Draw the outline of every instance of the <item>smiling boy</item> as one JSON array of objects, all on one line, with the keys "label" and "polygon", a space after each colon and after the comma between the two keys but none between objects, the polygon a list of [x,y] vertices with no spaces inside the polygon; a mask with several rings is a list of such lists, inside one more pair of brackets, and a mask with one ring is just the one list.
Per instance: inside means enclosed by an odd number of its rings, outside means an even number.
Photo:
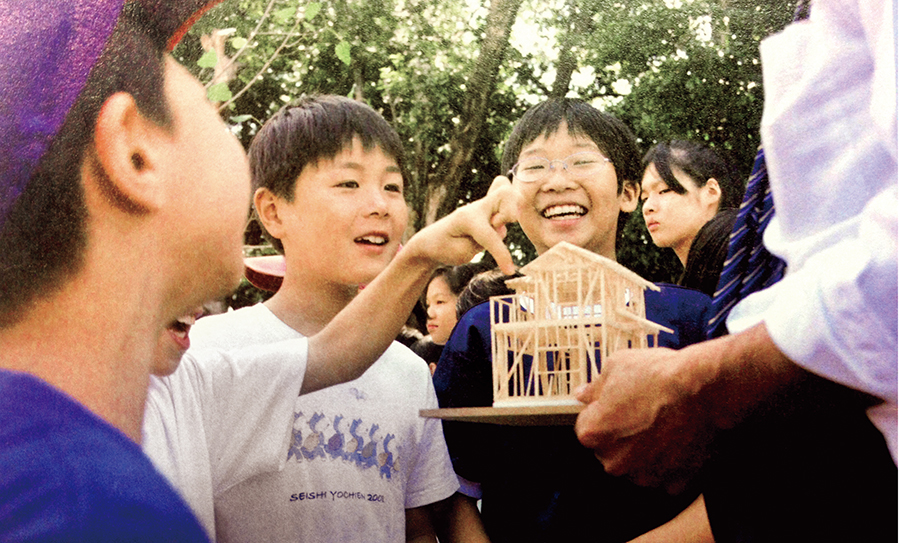
[{"label": "smiling boy", "polygon": [[[688,505],[694,496],[689,492],[674,497],[653,489],[645,489],[605,474],[590,452],[582,447],[568,427],[517,427],[445,421],[446,440],[462,487],[452,502],[458,515],[477,529],[483,520],[484,535],[495,543],[506,541],[519,543],[586,540],[615,542],[628,540],[668,520]],[[516,125],[504,147],[502,164],[525,201],[518,221],[539,255],[563,240],[614,260],[618,235],[628,215],[636,209],[639,191],[640,159],[632,133],[622,122],[576,99],[551,99],[530,109]],[[490,306],[482,302],[462,316],[444,348],[434,378],[441,407],[488,406],[492,404]],[[702,340],[710,299],[703,294],[672,286],[662,286],[660,292],[646,291],[647,318],[672,329],[674,333],[660,333],[659,344],[676,347]],[[475,509],[474,499],[482,498],[481,512]]]},{"label": "smiling boy", "polygon": [[[191,331],[194,347],[238,348],[263,346],[315,335],[384,270],[397,254],[409,214],[404,197],[403,152],[398,135],[378,113],[361,103],[335,96],[306,97],[269,120],[255,137],[250,150],[257,215],[273,245],[285,255],[286,269],[281,289],[265,303],[225,314],[200,319]],[[354,381],[292,399],[293,426],[280,454],[283,469],[253,477],[224,490],[215,497],[217,539],[221,541],[254,540],[279,541],[403,541],[433,537],[427,506],[451,496],[457,487],[438,420],[419,418],[418,409],[438,406],[427,366],[408,349],[395,342],[367,372]],[[234,424],[256,425],[253,419]],[[372,323],[356,323],[368,330]]]},{"label": "smiling boy", "polygon": [[[149,376],[174,372],[181,332],[170,334],[167,328],[204,301],[227,294],[235,286],[242,270],[241,245],[251,185],[245,154],[206,98],[205,88],[167,54],[199,14],[216,2],[207,1],[124,0],[49,2],[25,0],[2,4],[0,46],[16,53],[0,56],[0,85],[5,89],[0,108],[0,541],[207,541],[200,523],[139,448]],[[387,271],[330,327],[298,345],[292,356],[296,368],[295,394],[356,377],[384,350],[405,319],[386,316],[364,336],[348,322],[374,322],[378,309],[408,314],[434,267],[445,260],[465,262],[485,243],[501,258],[509,257],[495,228],[515,218],[515,212],[504,210],[503,190],[411,240],[400,267]],[[338,364],[322,364],[336,356]]]}]

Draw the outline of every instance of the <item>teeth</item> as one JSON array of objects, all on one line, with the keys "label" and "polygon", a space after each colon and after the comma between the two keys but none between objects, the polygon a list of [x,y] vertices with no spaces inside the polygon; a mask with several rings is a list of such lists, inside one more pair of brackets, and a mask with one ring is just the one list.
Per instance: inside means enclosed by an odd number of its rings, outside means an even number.
[{"label": "teeth", "polygon": [[356,241],[360,241],[377,245],[383,245],[387,243],[387,238],[382,236],[374,235],[367,235],[356,239]]},{"label": "teeth", "polygon": [[570,216],[580,217],[586,214],[587,210],[583,206],[571,204],[560,205],[550,206],[541,213],[544,218],[558,218]]},{"label": "teeth", "polygon": [[190,326],[194,325],[196,321],[196,317],[193,313],[189,315],[185,315],[177,319],[177,322],[185,325]]}]

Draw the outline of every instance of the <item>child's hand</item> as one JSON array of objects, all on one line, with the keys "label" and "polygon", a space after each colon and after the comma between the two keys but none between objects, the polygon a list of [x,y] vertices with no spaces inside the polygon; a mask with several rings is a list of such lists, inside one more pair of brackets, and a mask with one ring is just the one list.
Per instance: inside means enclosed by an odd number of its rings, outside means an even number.
[{"label": "child's hand", "polygon": [[517,221],[523,201],[521,194],[513,188],[511,182],[506,177],[497,176],[485,197],[462,207],[415,234],[404,247],[404,252],[410,251],[417,256],[445,264],[454,265],[466,263],[483,248],[492,254],[501,270],[509,275],[515,272],[515,266],[507,247],[503,240],[506,234],[506,224]]}]

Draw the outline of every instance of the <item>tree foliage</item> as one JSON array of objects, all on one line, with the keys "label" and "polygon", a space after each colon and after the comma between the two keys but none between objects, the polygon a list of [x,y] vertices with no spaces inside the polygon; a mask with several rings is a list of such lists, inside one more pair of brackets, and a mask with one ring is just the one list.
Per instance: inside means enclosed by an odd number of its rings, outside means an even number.
[{"label": "tree foliage", "polygon": [[[632,127],[644,151],[657,142],[673,138],[701,140],[728,153],[748,174],[756,148],[763,100],[758,52],[759,40],[787,25],[793,13],[794,0],[495,0],[481,4],[475,0],[231,0],[212,10],[188,35],[176,53],[206,81],[213,77],[208,57],[201,62],[200,36],[216,29],[233,29],[225,55],[235,57],[236,75],[227,85],[223,114],[246,145],[264,120],[302,93],[333,93],[362,99],[384,115],[406,142],[410,175],[405,188],[412,213],[411,232],[462,204],[482,196],[498,171],[501,147],[516,120],[531,106],[550,96],[577,96],[622,118]],[[681,268],[671,252],[654,248],[638,215],[628,224],[619,257],[623,263],[652,280],[675,280]],[[514,229],[509,243],[522,262],[533,257],[531,245]]]}]

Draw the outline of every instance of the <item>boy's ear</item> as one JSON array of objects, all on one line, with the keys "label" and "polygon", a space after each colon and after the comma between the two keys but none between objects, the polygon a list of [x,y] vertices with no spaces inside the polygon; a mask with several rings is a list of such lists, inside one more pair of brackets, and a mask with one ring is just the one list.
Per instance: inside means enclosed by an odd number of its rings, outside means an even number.
[{"label": "boy's ear", "polygon": [[715,178],[709,178],[706,183],[701,189],[701,198],[703,198],[704,202],[711,205],[713,204],[718,208],[722,193],[721,188],[718,182]]},{"label": "boy's ear", "polygon": [[254,206],[260,221],[268,233],[273,237],[280,239],[283,237],[284,229],[283,221],[279,214],[279,207],[282,199],[267,188],[261,187],[256,190],[253,198]]},{"label": "boy's ear", "polygon": [[637,207],[639,194],[639,185],[633,181],[625,180],[623,184],[622,192],[619,196],[620,208],[621,212],[630,213],[635,211]]},{"label": "boy's ear", "polygon": [[145,213],[160,206],[165,196],[158,170],[158,159],[162,154],[157,147],[163,128],[141,114],[131,94],[120,92],[109,97],[101,108],[95,126],[93,156],[101,171],[92,177],[93,186],[113,205],[129,213]]}]

